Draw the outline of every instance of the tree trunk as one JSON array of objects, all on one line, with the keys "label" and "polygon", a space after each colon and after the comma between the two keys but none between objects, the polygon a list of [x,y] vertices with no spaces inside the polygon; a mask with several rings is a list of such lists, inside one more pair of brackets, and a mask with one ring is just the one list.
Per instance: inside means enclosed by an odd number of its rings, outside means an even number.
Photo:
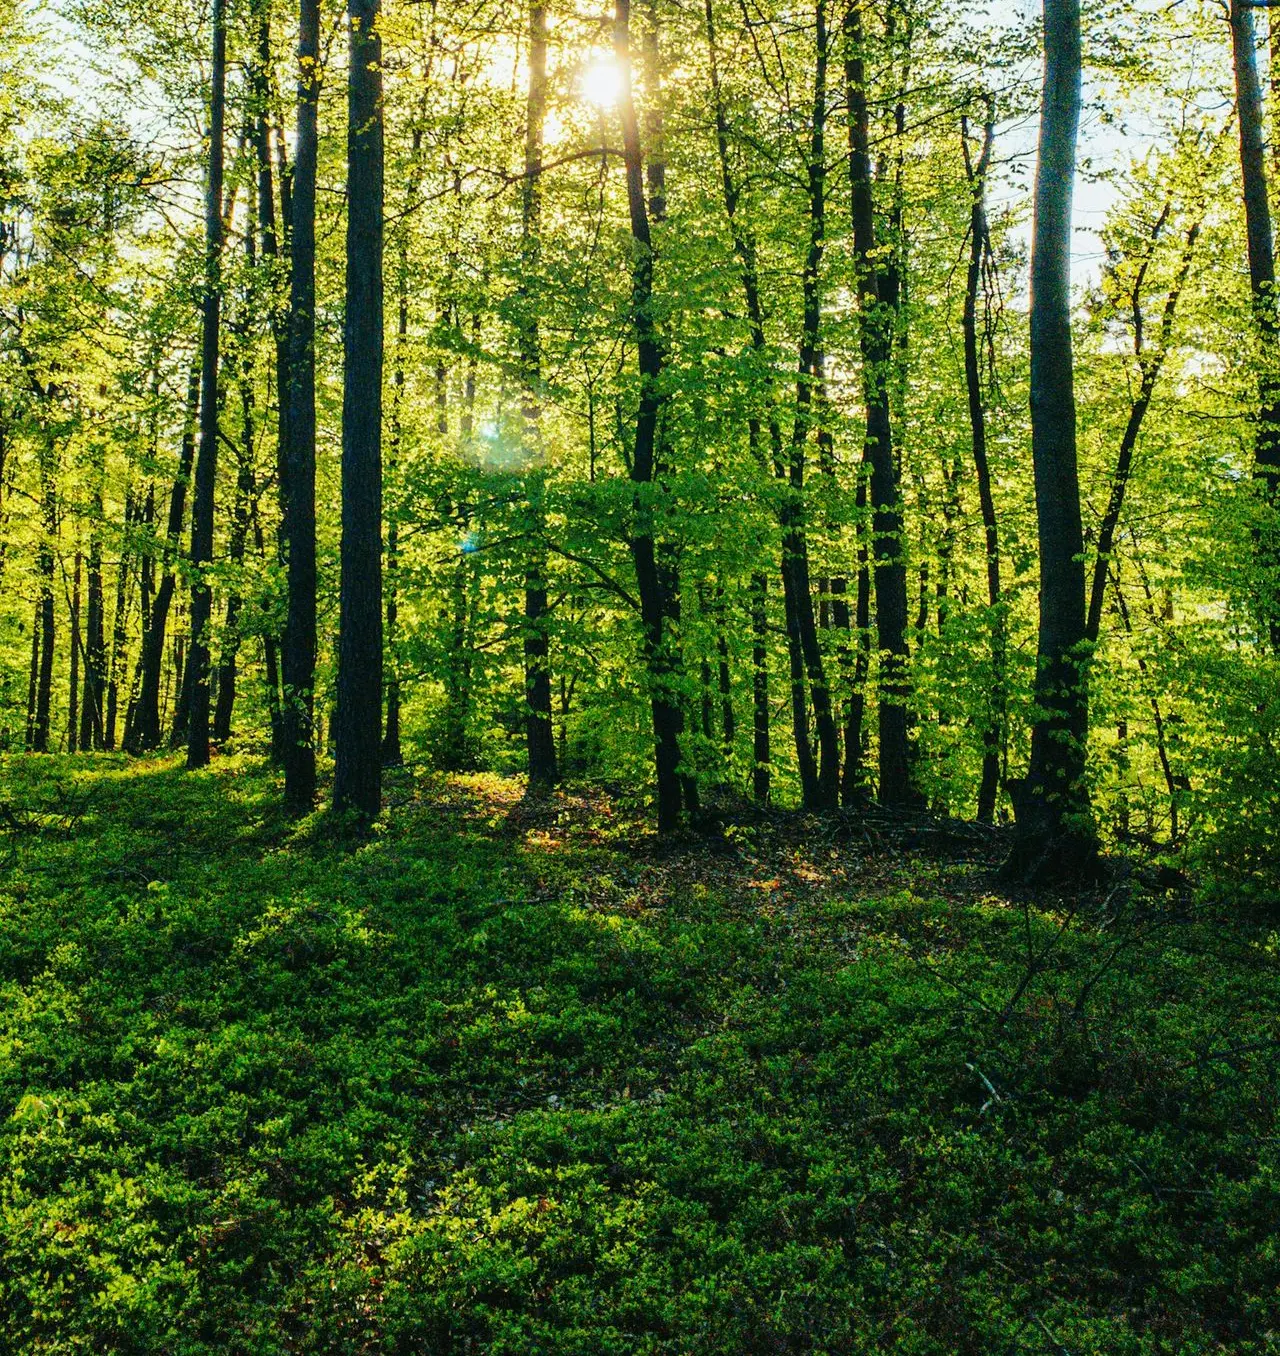
[{"label": "tree trunk", "polygon": [[316,653],[315,398],[315,210],[318,143],[319,52],[320,0],[300,0],[299,17],[296,149],[289,193],[290,295],[287,347],[287,412],[280,421],[286,449],[281,461],[283,514],[282,533],[287,559],[287,606],[281,657],[282,681],[281,720],[286,806],[296,814],[310,811],[315,797],[314,688]]},{"label": "tree trunk", "polygon": [[209,760],[210,710],[209,655],[212,594],[207,572],[213,558],[216,473],[218,446],[218,379],[223,219],[224,139],[226,60],[225,0],[212,0],[212,63],[210,109],[210,135],[205,208],[205,258],[201,360],[200,434],[194,481],[190,556],[193,572],[188,665],[190,697],[188,707],[186,764],[189,770],[206,766]]},{"label": "tree trunk", "polygon": [[35,740],[37,697],[43,603],[42,594],[36,598],[32,622],[32,637],[27,700],[26,737],[25,744],[28,751],[36,752]]},{"label": "tree trunk", "polygon": [[[257,18],[258,51],[251,75],[256,104],[254,143],[258,187],[257,210],[262,249],[262,264],[267,275],[270,300],[270,326],[274,342],[277,401],[276,475],[281,517],[276,539],[278,560],[287,577],[288,565],[285,530],[285,488],[288,481],[290,381],[290,326],[288,269],[281,269],[280,231],[277,225],[271,144],[271,65],[270,0],[261,0]],[[274,761],[284,764],[284,735],[280,704],[280,679],[277,637],[264,631],[263,648],[271,731],[271,754]],[[287,235],[291,222],[288,206],[288,164],[281,150],[281,222]],[[255,550],[264,557],[263,536],[256,502],[253,511]]]},{"label": "tree trunk", "polygon": [[753,708],[753,756],[752,789],[755,800],[762,805],[769,804],[771,789],[771,759],[768,672],[767,577],[762,571],[752,575],[751,590]]},{"label": "tree trunk", "polygon": [[866,419],[864,455],[870,470],[877,641],[880,665],[878,715],[879,737],[879,800],[887,807],[914,803],[908,736],[908,610],[901,493],[893,445],[889,379],[896,319],[897,288],[882,268],[875,232],[864,33],[860,0],[853,0],[845,15],[846,81],[849,110],[849,159],[854,247],[860,305],[860,339]]},{"label": "tree trunk", "polygon": [[530,0],[528,86],[524,175],[522,187],[522,278],[520,290],[519,340],[523,390],[522,415],[525,448],[528,546],[525,575],[523,643],[525,672],[526,736],[529,781],[532,786],[551,786],[558,776],[552,722],[552,677],[549,660],[548,611],[545,538],[545,454],[541,441],[541,356],[536,297],[533,293],[540,261],[543,140],[547,100],[547,15],[544,0]]},{"label": "tree trunk", "polygon": [[55,553],[58,519],[56,454],[51,440],[47,436],[41,448],[40,464],[42,531],[38,552],[40,631],[40,655],[31,746],[34,752],[49,752],[53,666],[56,636],[54,599]]},{"label": "tree trunk", "polygon": [[615,0],[614,51],[622,74],[619,110],[621,115],[631,236],[632,326],[637,348],[640,390],[630,471],[635,490],[630,544],[640,603],[644,655],[649,679],[660,834],[679,828],[684,794],[679,769],[684,718],[678,686],[678,667],[669,633],[672,603],[669,580],[660,568],[655,533],[656,502],[650,489],[658,480],[656,461],[657,428],[661,405],[662,350],[652,313],[654,257],[645,192],[643,158],[632,84],[630,49],[630,0]]},{"label": "tree trunk", "polygon": [[[137,530],[140,520],[149,527],[154,515],[154,494],[149,486],[145,506],[140,507],[135,496],[126,495],[125,530],[117,569],[110,655],[107,665],[107,680],[103,746],[108,750],[115,750],[118,711],[120,674],[127,669],[129,606],[129,582],[133,549],[131,542],[132,533]],[[145,631],[150,599],[145,594],[141,613]]]},{"label": "tree trunk", "polygon": [[195,456],[196,424],[200,393],[200,362],[196,359],[190,371],[187,399],[178,470],[171,489],[163,550],[163,571],[150,612],[150,620],[144,623],[138,699],[133,720],[126,728],[125,747],[129,752],[138,753],[159,748],[161,738],[160,692],[167,624],[175,590],[174,556],[183,525],[187,489]]},{"label": "tree trunk", "polygon": [[348,208],[344,358],[340,619],[334,805],[367,820],[379,814],[381,798],[382,629],[381,434],[383,347],[383,135],[381,39],[377,26],[380,0],[351,0],[348,102]]},{"label": "tree trunk", "polygon": [[79,749],[78,738],[80,658],[83,646],[80,626],[81,604],[81,590],[83,559],[82,553],[76,550],[74,561],[73,585],[69,609],[70,645],[69,668],[69,689],[67,739],[67,752],[74,753]]},{"label": "tree trunk", "polygon": [[106,652],[104,606],[102,539],[101,535],[104,512],[103,480],[105,469],[101,461],[95,469],[90,545],[86,571],[87,613],[85,631],[85,668],[79,732],[79,745],[82,750],[102,749],[104,741],[104,703],[106,683]]},{"label": "tree trunk", "polygon": [[1231,0],[1230,22],[1237,100],[1237,112],[1249,272],[1255,319],[1261,344],[1259,407],[1255,436],[1255,476],[1264,502],[1255,529],[1258,577],[1256,590],[1259,615],[1274,651],[1280,652],[1280,342],[1280,315],[1277,311],[1273,234],[1266,176],[1264,114],[1257,68],[1253,8],[1246,0]]},{"label": "tree trunk", "polygon": [[1070,260],[1073,182],[1081,97],[1080,17],[1078,0],[1044,0],[1045,73],[1036,180],[1032,245],[1030,330],[1031,348],[1030,396],[1033,458],[1040,561],[1040,618],[1034,701],[1037,709],[1028,775],[1015,800],[1018,835],[1005,872],[1011,877],[1032,880],[1088,875],[1095,869],[1097,847],[1085,775],[1088,727],[1087,644],[1082,530],[1078,482],[1070,302]]},{"label": "tree trunk", "polygon": [[833,810],[839,801],[839,744],[813,604],[805,518],[804,487],[807,442],[812,428],[815,388],[820,379],[821,272],[825,245],[825,135],[828,47],[825,0],[817,0],[815,72],[808,172],[809,244],[803,274],[803,327],[797,363],[796,411],[787,469],[788,493],[782,505],[784,588],[790,590],[813,710],[819,755],[816,777],[811,770],[802,790],[806,809]]},{"label": "tree trunk", "polygon": [[1152,234],[1151,251],[1138,270],[1131,294],[1135,354],[1140,370],[1139,388],[1131,406],[1112,475],[1108,502],[1100,526],[1086,621],[1086,636],[1091,645],[1097,643],[1116,534],[1120,522],[1135,449],[1167,351],[1172,326],[1181,292],[1190,269],[1200,229],[1200,221],[1194,222],[1187,233],[1177,276],[1166,296],[1155,351],[1146,350],[1142,310],[1142,288],[1163,227],[1172,207],[1168,203]]},{"label": "tree trunk", "polygon": [[1000,759],[1007,702],[1005,663],[1005,625],[1003,613],[998,530],[987,449],[986,418],[982,389],[977,310],[984,260],[989,254],[989,233],[986,209],[986,185],[994,142],[995,119],[994,100],[988,100],[982,147],[976,166],[970,160],[967,120],[962,124],[961,141],[971,193],[970,246],[963,315],[964,359],[973,458],[984,532],[988,603],[991,614],[991,655],[992,677],[991,706],[982,730],[983,759],[976,818],[982,823],[993,823],[1000,778]]}]

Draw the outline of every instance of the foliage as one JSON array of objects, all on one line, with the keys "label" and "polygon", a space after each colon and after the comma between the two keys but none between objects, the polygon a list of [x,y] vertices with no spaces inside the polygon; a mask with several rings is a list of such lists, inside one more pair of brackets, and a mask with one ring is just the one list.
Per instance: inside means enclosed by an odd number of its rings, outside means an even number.
[{"label": "foliage", "polygon": [[657,850],[633,815],[599,792],[525,802],[511,780],[400,773],[391,811],[371,839],[346,841],[323,816],[290,826],[274,779],[248,758],[220,758],[206,774],[103,756],[3,762],[0,795],[5,818],[0,1083],[4,1169],[0,1302],[11,1352],[680,1352],[1267,1352],[1276,1326],[1275,934],[1223,903],[1118,883],[1105,897],[1030,901],[994,894],[987,867],[877,849],[873,821],[746,820],[723,838]]}]

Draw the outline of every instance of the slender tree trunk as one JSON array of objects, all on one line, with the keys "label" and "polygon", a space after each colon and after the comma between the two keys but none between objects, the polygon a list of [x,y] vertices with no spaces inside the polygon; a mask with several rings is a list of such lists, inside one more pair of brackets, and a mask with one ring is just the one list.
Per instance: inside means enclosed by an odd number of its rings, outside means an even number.
[{"label": "slender tree trunk", "polygon": [[545,455],[541,439],[541,357],[537,302],[534,292],[540,262],[543,142],[547,100],[547,15],[544,0],[531,0],[529,15],[528,87],[524,176],[522,188],[522,275],[519,343],[523,385],[522,418],[527,465],[528,547],[525,575],[523,643],[525,671],[526,733],[529,780],[533,786],[553,784],[558,774],[552,722],[552,678],[549,651],[545,534]]},{"label": "slender tree trunk", "polygon": [[[400,766],[403,762],[401,743],[401,694],[397,648],[399,613],[399,478],[402,429],[401,415],[405,388],[405,354],[407,342],[409,309],[408,282],[409,263],[407,242],[401,237],[397,279],[397,327],[392,382],[393,394],[387,464],[388,481],[392,487],[392,502],[386,514],[387,526],[385,588],[385,634],[388,668],[385,684],[385,729],[382,746],[383,766]],[[420,147],[421,132],[416,128],[413,137],[415,157]]]},{"label": "slender tree trunk", "polygon": [[1264,504],[1255,531],[1259,578],[1256,592],[1260,616],[1274,651],[1280,652],[1280,313],[1277,308],[1273,233],[1266,175],[1264,113],[1257,67],[1253,7],[1247,0],[1231,0],[1230,21],[1235,77],[1249,272],[1255,320],[1262,347],[1259,380],[1259,410],[1255,435],[1255,474]]},{"label": "slender tree trunk", "polygon": [[[108,750],[115,750],[118,712],[120,674],[127,670],[129,610],[129,585],[133,548],[132,537],[141,519],[148,527],[153,515],[153,494],[149,487],[146,507],[140,507],[137,498],[131,493],[126,495],[125,528],[117,570],[110,655],[107,664],[107,678],[103,741],[103,747]],[[149,599],[144,599],[142,613],[145,628]]]},{"label": "slender tree trunk", "polygon": [[[243,566],[251,519],[257,492],[253,462],[254,450],[254,427],[250,370],[242,376],[242,439],[237,476],[236,496],[227,558],[235,572]],[[243,605],[241,585],[233,581],[227,600],[223,632],[223,648],[219,659],[216,703],[213,725],[213,742],[218,745],[230,740],[236,691],[238,655],[240,645],[239,620]]]},{"label": "slender tree trunk", "polygon": [[986,415],[982,389],[978,325],[978,304],[984,259],[989,254],[989,233],[986,209],[986,185],[994,142],[995,118],[994,101],[988,101],[982,146],[976,166],[970,160],[967,121],[962,126],[962,147],[971,191],[970,246],[963,316],[964,359],[972,448],[984,534],[988,604],[991,616],[991,656],[992,678],[991,706],[982,730],[983,759],[976,818],[984,824],[994,821],[1000,774],[1000,759],[1007,704],[1005,642],[998,528],[987,447]]},{"label": "slender tree trunk", "polygon": [[814,391],[820,379],[821,272],[825,245],[825,137],[828,47],[825,0],[817,0],[814,92],[808,167],[809,243],[803,274],[803,328],[797,364],[796,413],[788,461],[788,490],[781,514],[784,587],[791,592],[814,716],[819,755],[818,773],[803,787],[806,808],[822,810],[834,809],[838,802],[839,774],[839,743],[813,605],[805,518],[804,485],[807,444],[813,424]]},{"label": "slender tree trunk", "polygon": [[679,827],[684,793],[680,775],[680,741],[684,720],[670,628],[672,599],[659,562],[655,531],[656,505],[650,487],[659,481],[656,460],[657,427],[661,408],[662,350],[652,311],[654,257],[644,183],[644,166],[631,74],[630,0],[615,0],[614,51],[622,74],[620,102],[632,247],[632,326],[637,346],[640,390],[630,470],[635,490],[630,545],[637,580],[654,735],[659,833],[669,832]]},{"label": "slender tree trunk", "polygon": [[167,625],[176,585],[174,558],[183,525],[187,490],[195,457],[196,425],[200,393],[200,363],[198,358],[191,367],[178,468],[170,493],[163,556],[163,571],[149,615],[149,621],[144,622],[138,698],[132,722],[126,725],[125,747],[129,752],[137,753],[158,748],[161,742],[160,694]]},{"label": "slender tree trunk", "polygon": [[865,466],[859,474],[855,496],[858,524],[858,562],[854,614],[854,652],[853,671],[844,732],[845,757],[841,788],[841,801],[846,808],[859,804],[866,799],[865,716],[867,683],[869,678],[871,637],[870,618],[871,583],[867,527],[864,521],[869,495],[869,484]]},{"label": "slender tree trunk", "polygon": [[861,311],[860,337],[866,414],[865,457],[870,469],[877,641],[880,665],[878,717],[879,733],[879,800],[890,807],[911,804],[916,798],[911,778],[907,704],[909,696],[907,629],[908,613],[901,491],[892,437],[890,377],[896,319],[897,288],[882,269],[875,232],[864,30],[860,0],[852,0],[845,15],[846,81],[849,109],[849,158],[854,246]]},{"label": "slender tree trunk", "polygon": [[69,615],[70,639],[68,719],[67,728],[67,752],[76,753],[79,747],[78,740],[80,657],[83,646],[80,626],[81,614],[81,587],[83,568],[83,553],[77,550],[74,559],[73,586],[70,600]]},{"label": "slender tree trunk", "polygon": [[1150,351],[1145,347],[1142,307],[1142,290],[1161,230],[1171,208],[1167,205],[1152,236],[1150,253],[1139,268],[1131,294],[1135,354],[1140,370],[1139,388],[1131,406],[1112,475],[1108,501],[1100,526],[1086,621],[1086,636],[1091,645],[1098,640],[1108,577],[1136,446],[1168,348],[1170,334],[1181,292],[1189,273],[1200,228],[1198,220],[1188,230],[1177,276],[1166,296],[1155,350]]},{"label": "slender tree trunk", "polygon": [[38,680],[42,623],[43,599],[42,594],[37,596],[33,612],[31,653],[29,667],[29,679],[27,700],[26,738],[25,745],[28,751],[37,751],[35,742]]},{"label": "slender tree trunk", "polygon": [[212,594],[207,572],[213,557],[218,426],[218,376],[222,262],[226,43],[225,0],[212,0],[212,65],[210,107],[210,139],[205,208],[205,267],[202,328],[200,430],[194,481],[190,556],[193,570],[188,668],[190,696],[188,708],[186,765],[190,770],[206,766],[209,760],[210,710],[210,633]]},{"label": "slender tree trunk", "polygon": [[84,750],[102,749],[104,741],[104,705],[106,682],[106,649],[105,632],[102,541],[102,521],[105,513],[103,488],[104,466],[101,461],[95,469],[90,546],[86,567],[86,590],[87,612],[85,630],[85,667],[82,703],[80,713],[79,746]]},{"label": "slender tree trunk", "polygon": [[300,0],[299,17],[296,149],[289,193],[290,289],[287,368],[287,414],[280,420],[286,448],[282,463],[283,538],[287,557],[287,607],[281,657],[282,679],[281,717],[286,806],[295,813],[309,812],[315,799],[314,689],[316,654],[315,399],[315,210],[318,143],[319,54],[320,0]]},{"label": "slender tree trunk", "polygon": [[381,810],[382,631],[381,434],[383,347],[383,135],[381,39],[378,29],[379,0],[351,0],[348,105],[348,208],[343,425],[341,579],[334,806],[370,820]]},{"label": "slender tree trunk", "polygon": [[1079,0],[1044,0],[1045,72],[1036,179],[1031,271],[1031,428],[1040,559],[1040,610],[1035,702],[1037,710],[1027,779],[1015,801],[1019,835],[1006,869],[1011,878],[1067,877],[1092,872],[1096,861],[1096,843],[1085,776],[1088,727],[1087,642],[1083,545],[1077,465],[1070,301],[1071,209],[1081,97],[1081,52]]},{"label": "slender tree trunk", "polygon": [[751,586],[753,720],[753,756],[752,789],[755,800],[762,805],[769,804],[771,789],[771,741],[768,675],[767,575],[758,571],[752,575]]},{"label": "slender tree trunk", "polygon": [[[271,143],[272,56],[270,22],[271,0],[259,0],[257,23],[257,54],[251,74],[256,104],[254,146],[257,174],[257,210],[262,250],[262,266],[267,275],[270,299],[270,326],[274,343],[277,399],[276,478],[282,519],[276,535],[278,560],[287,578],[288,560],[285,520],[290,438],[288,422],[291,392],[289,288],[287,258],[283,258],[276,212]],[[271,754],[274,761],[284,764],[284,733],[280,702],[279,644],[276,636],[264,631],[263,648],[271,731]],[[281,146],[281,221],[287,236],[291,221],[288,199],[289,169]],[[256,501],[252,512],[256,551],[264,557],[263,537]]]},{"label": "slender tree trunk", "polygon": [[56,455],[52,440],[46,437],[41,449],[40,466],[42,516],[42,533],[38,553],[40,628],[40,657],[31,748],[36,752],[48,752],[51,726],[51,708],[55,644],[56,640],[54,599],[55,557],[58,515]]}]

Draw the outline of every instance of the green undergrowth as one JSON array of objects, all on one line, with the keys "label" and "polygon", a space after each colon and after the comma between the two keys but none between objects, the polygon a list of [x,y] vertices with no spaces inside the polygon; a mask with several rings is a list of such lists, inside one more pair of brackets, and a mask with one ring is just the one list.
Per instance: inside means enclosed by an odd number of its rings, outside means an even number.
[{"label": "green undergrowth", "polygon": [[1280,1350],[1280,1157],[1276,1142],[1278,977],[1274,934],[1217,906],[1119,885],[1086,901],[1004,899],[983,867],[890,857],[808,828],[770,839],[754,828],[660,852],[601,796],[521,805],[516,784],[484,778],[394,782],[379,832],[356,844],[322,814],[293,826],[278,813],[279,788],[260,764],[228,758],[202,774],[105,758],[9,760],[0,765],[0,1209],[0,1349],[13,1352],[642,1354],[647,1353],[1250,1353]]}]

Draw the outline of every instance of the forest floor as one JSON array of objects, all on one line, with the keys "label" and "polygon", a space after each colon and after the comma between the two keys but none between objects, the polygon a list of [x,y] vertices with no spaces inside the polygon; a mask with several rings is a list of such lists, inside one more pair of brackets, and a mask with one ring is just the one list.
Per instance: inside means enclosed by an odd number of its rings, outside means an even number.
[{"label": "forest floor", "polygon": [[259,762],[227,757],[202,774],[104,756],[0,761],[0,1350],[27,1353],[617,1353],[1244,1353],[1280,1351],[1280,985],[1275,931],[1204,891],[1152,892],[1125,871],[1087,897],[1009,896],[996,887],[997,836],[868,818],[749,817],[713,836],[658,845],[640,815],[599,790],[573,789],[533,802],[516,780],[394,773],[378,832],[354,844],[323,813],[293,825],[278,811],[279,784]]}]

